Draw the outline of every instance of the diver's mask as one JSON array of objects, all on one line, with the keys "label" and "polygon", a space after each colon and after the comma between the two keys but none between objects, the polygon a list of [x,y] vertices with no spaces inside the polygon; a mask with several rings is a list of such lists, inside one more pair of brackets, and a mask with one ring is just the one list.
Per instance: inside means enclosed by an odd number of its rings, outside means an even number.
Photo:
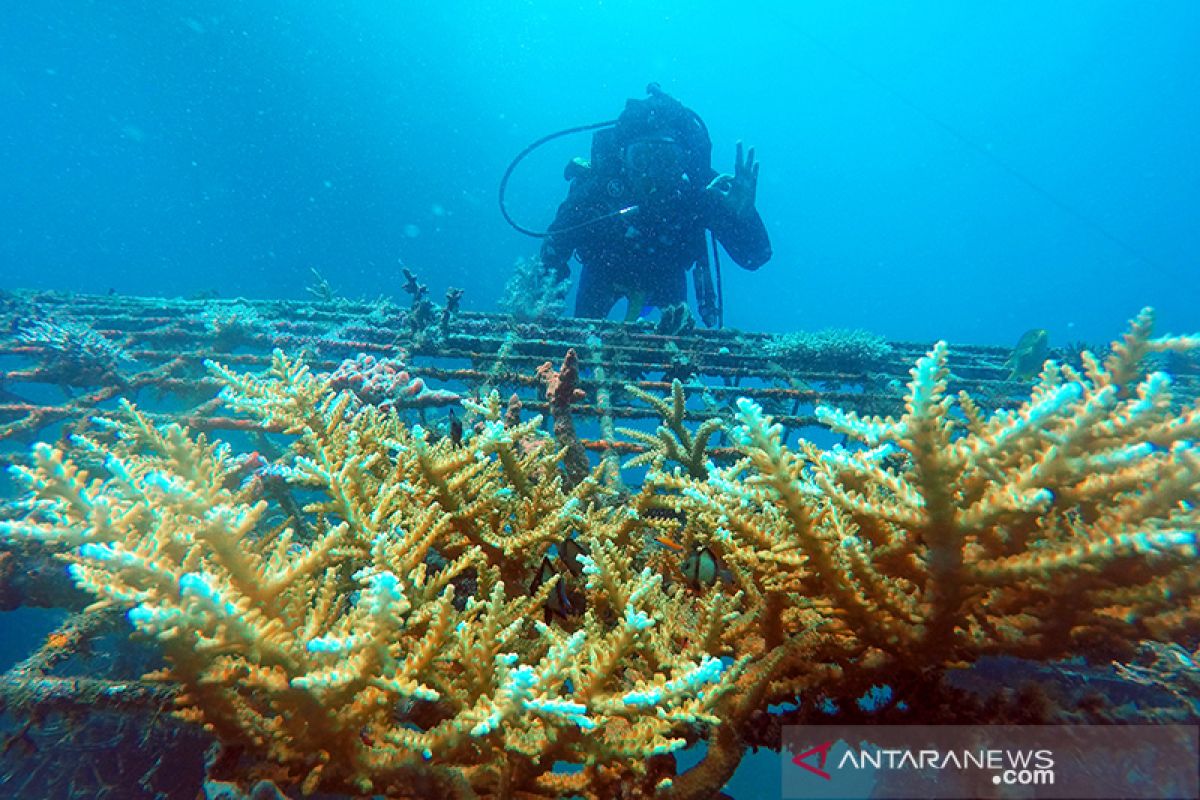
[{"label": "diver's mask", "polygon": [[669,136],[634,140],[626,145],[623,152],[623,165],[626,178],[633,186],[635,193],[646,199],[665,199],[665,195],[673,194],[679,191],[688,179],[685,170],[685,153],[683,147]]}]

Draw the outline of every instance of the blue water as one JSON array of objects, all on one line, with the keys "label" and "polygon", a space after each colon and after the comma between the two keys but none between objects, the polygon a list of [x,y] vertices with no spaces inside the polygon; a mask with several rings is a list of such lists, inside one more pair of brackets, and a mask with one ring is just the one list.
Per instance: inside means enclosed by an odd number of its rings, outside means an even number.
[{"label": "blue water", "polygon": [[[1200,159],[1195,158],[1200,116],[1200,5],[1192,0],[909,4],[892,3],[492,2],[149,1],[110,3],[43,0],[8,4],[0,36],[0,286],[119,293],[303,298],[314,267],[345,297],[402,296],[400,266],[413,268],[439,299],[447,286],[466,286],[465,309],[493,310],[516,259],[535,254],[540,244],[509,229],[496,208],[497,182],[512,157],[532,140],[560,128],[612,118],[652,80],[701,114],[712,132],[716,168],[730,170],[737,139],[756,146],[762,169],[757,202],[775,246],[773,261],[751,274],[725,261],[726,324],[759,331],[860,327],[897,339],[1013,344],[1027,328],[1047,328],[1053,344],[1108,341],[1145,304],[1157,307],[1160,330],[1200,331]],[[537,151],[513,177],[511,212],[529,227],[545,227],[565,192],[561,167],[590,146],[584,134]],[[748,760],[729,791],[744,798],[776,780],[776,754]]]},{"label": "blue water", "polygon": [[[496,187],[506,163],[525,143],[561,127],[611,118],[652,79],[702,114],[713,134],[716,166],[730,168],[736,139],[756,145],[762,165],[758,204],[774,239],[775,259],[755,274],[726,263],[727,324],[761,330],[861,326],[894,338],[1012,344],[1026,328],[1047,327],[1053,342],[1110,340],[1140,306],[1154,305],[1164,330],[1198,329],[1195,257],[1200,241],[1200,164],[1193,149],[1200,120],[1200,6],[1192,2],[1088,2],[977,4],[701,4],[674,2],[503,3],[135,2],[116,4],[46,0],[7,8],[0,43],[0,264],[0,286],[187,295],[215,288],[223,296],[302,297],[314,266],[345,296],[399,295],[399,264],[412,266],[439,296],[447,285],[467,286],[466,309],[493,309],[513,262],[539,245],[507,228],[497,212]],[[545,226],[565,191],[561,165],[589,147],[585,134],[536,153],[513,178],[512,211],[526,225]]]}]

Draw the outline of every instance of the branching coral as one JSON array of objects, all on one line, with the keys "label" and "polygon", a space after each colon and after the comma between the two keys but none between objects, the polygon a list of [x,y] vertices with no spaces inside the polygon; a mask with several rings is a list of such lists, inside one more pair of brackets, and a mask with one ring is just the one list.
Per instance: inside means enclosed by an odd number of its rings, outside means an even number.
[{"label": "branching coral", "polygon": [[41,367],[52,378],[65,386],[86,386],[122,381],[121,369],[132,360],[122,346],[82,323],[71,321],[59,322],[47,320],[39,320],[21,329],[18,339],[21,343],[39,348],[42,354]]},{"label": "branching coral", "polygon": [[722,428],[718,418],[711,418],[702,423],[694,433],[685,425],[686,397],[681,381],[673,380],[670,403],[654,396],[635,386],[629,386],[628,391],[639,399],[655,408],[663,420],[653,436],[637,429],[621,428],[620,433],[647,446],[647,452],[627,462],[627,466],[632,467],[655,463],[661,464],[668,460],[676,462],[685,467],[689,475],[695,478],[704,478],[707,474],[707,448],[710,438]]},{"label": "branching coral", "polygon": [[[269,375],[243,377],[214,365],[229,406],[296,437],[284,474],[311,499],[304,511],[317,521],[310,541],[299,541],[292,530],[271,523],[269,503],[228,478],[242,467],[226,448],[172,425],[157,428],[131,407],[102,435],[75,440],[76,456],[103,469],[89,476],[67,452],[39,444],[32,467],[18,471],[37,496],[25,521],[4,523],[3,533],[67,546],[73,578],[103,604],[126,608],[133,627],[160,642],[170,666],[160,676],[180,684],[180,715],[206,725],[227,746],[243,748],[258,761],[248,774],[327,789],[406,795],[417,775],[456,774],[459,790],[492,793],[507,787],[547,793],[588,793],[589,786],[639,778],[644,758],[681,747],[687,725],[716,722],[711,712],[742,670],[705,654],[699,647],[667,647],[675,627],[660,620],[667,597],[660,575],[637,569],[588,533],[590,481],[565,494],[549,448],[522,452],[512,444],[539,427],[540,418],[505,429],[498,396],[483,407],[483,430],[464,447],[426,440],[425,432],[373,407],[353,408],[353,397],[279,355]],[[569,631],[530,622],[554,585],[525,591],[540,554],[578,529],[597,558],[589,565],[590,609]],[[556,760],[585,766],[575,777],[549,774]]]},{"label": "branching coral", "polygon": [[222,350],[229,350],[237,346],[251,341],[270,327],[253,306],[238,302],[231,304],[209,304],[198,315],[214,344]]},{"label": "branching coral", "polygon": [[[298,534],[260,480],[238,481],[246,461],[175,426],[154,427],[134,409],[66,450],[40,444],[19,476],[32,490],[25,519],[0,522],[0,534],[60,546],[78,584],[161,644],[170,666],[161,676],[181,685],[180,711],[245,753],[242,780],[405,796],[710,796],[727,780],[744,750],[740,734],[782,699],[847,707],[872,688],[887,684],[900,699],[928,697],[944,671],[989,655],[1123,657],[1141,640],[1200,635],[1200,576],[1196,568],[1200,494],[1200,407],[1180,408],[1167,374],[1144,371],[1149,355],[1200,348],[1200,337],[1154,337],[1147,311],[1103,361],[1085,353],[1078,368],[1048,362],[1023,406],[986,416],[969,396],[949,394],[947,348],[941,343],[915,365],[899,418],[868,418],[824,408],[818,416],[854,447],[788,446],[781,427],[746,399],[728,433],[740,456],[722,467],[711,462],[706,443],[721,426],[714,420],[688,430],[680,384],[666,401],[646,397],[665,417],[657,433],[628,434],[651,449],[632,463],[651,467],[644,483],[618,504],[608,504],[593,472],[569,484],[559,472],[568,448],[546,446],[540,417],[519,423],[495,394],[464,404],[477,421],[460,444],[405,425],[393,411],[363,404],[279,354],[266,376],[239,375],[215,365],[229,407],[291,437],[290,451],[270,468],[304,499],[307,536]],[[570,359],[558,370],[543,368],[551,403],[565,409],[578,395]],[[669,754],[697,735],[709,741],[701,763],[679,775]],[[581,602],[558,606],[554,622],[537,622],[564,588]],[[555,773],[555,761],[582,765],[574,774]],[[566,568],[544,571],[552,557]]]},{"label": "branching coral", "polygon": [[[651,482],[677,496],[676,507],[690,515],[690,533],[727,562],[748,594],[784,592],[778,615],[786,630],[794,628],[801,609],[820,613],[828,660],[856,664],[862,681],[874,667],[937,670],[996,653],[1046,658],[1124,649],[1137,640],[1197,632],[1200,579],[1195,568],[1200,484],[1200,408],[1177,409],[1166,374],[1139,375],[1139,366],[1149,353],[1195,348],[1198,338],[1150,336],[1150,314],[1144,313],[1104,363],[1088,356],[1082,372],[1048,363],[1029,401],[1016,410],[984,416],[967,395],[948,396],[946,347],[941,343],[915,366],[906,399],[906,413],[898,419],[862,418],[828,408],[818,414],[831,428],[861,442],[858,449],[820,450],[804,442],[795,451],[784,446],[780,429],[751,402],[742,401],[734,438],[745,457],[730,468],[711,468],[705,481],[657,473]],[[811,675],[796,675],[794,688],[816,688]]]}]

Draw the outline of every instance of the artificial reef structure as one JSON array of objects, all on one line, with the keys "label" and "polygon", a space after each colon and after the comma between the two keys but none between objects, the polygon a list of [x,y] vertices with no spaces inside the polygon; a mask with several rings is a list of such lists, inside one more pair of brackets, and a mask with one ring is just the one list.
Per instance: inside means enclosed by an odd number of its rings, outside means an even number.
[{"label": "artificial reef structure", "polygon": [[[185,753],[213,745],[202,779],[229,792],[324,792],[351,796],[494,798],[615,797],[701,798],[717,795],[750,746],[776,746],[784,723],[843,717],[915,722],[1048,720],[1088,714],[1113,722],[1121,716],[1097,701],[1057,704],[1048,696],[970,695],[946,677],[990,658],[1097,664],[1186,704],[1162,712],[1187,718],[1186,681],[1195,681],[1194,661],[1168,668],[1144,654],[1191,659],[1199,633],[1200,404],[1188,369],[1200,338],[1155,333],[1150,310],[1106,349],[1079,347],[1049,360],[1031,383],[1009,380],[1003,349],[886,343],[858,331],[785,337],[696,331],[684,314],[654,326],[462,313],[456,297],[437,307],[414,279],[411,305],[138,300],[23,293],[4,298],[12,323],[0,421],[14,487],[1,519],[6,606],[53,605],[72,613],[41,647],[3,676],[0,698],[21,722],[1,759],[45,744],[38,728],[57,716],[82,729],[90,714],[129,715],[157,738],[161,716],[196,737],[169,744]],[[116,658],[131,634],[148,669],[125,675]],[[68,387],[68,396],[28,397],[28,385]],[[703,754],[682,768],[677,755],[693,747]]]}]

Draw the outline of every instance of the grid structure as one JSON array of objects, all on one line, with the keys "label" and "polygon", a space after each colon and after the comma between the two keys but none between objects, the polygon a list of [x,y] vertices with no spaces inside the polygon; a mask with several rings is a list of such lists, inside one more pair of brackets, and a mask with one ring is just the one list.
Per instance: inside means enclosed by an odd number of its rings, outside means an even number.
[{"label": "grid structure", "polygon": [[[528,410],[546,412],[535,371],[539,363],[560,361],[569,347],[578,353],[586,400],[572,406],[577,421],[599,423],[653,418],[653,410],[622,390],[628,384],[663,395],[676,377],[701,401],[689,404],[689,417],[699,420],[728,410],[736,396],[751,397],[791,430],[815,423],[811,411],[822,403],[871,414],[898,413],[911,364],[930,347],[923,343],[890,342],[867,356],[852,338],[825,337],[811,346],[788,351],[778,336],[732,330],[700,330],[684,322],[672,330],[661,324],[565,319],[521,320],[498,313],[438,311],[419,325],[414,310],[387,303],[169,299],[23,292],[0,297],[0,330],[9,332],[0,346],[0,441],[45,437],[56,425],[76,423],[122,397],[163,409],[197,429],[236,427],[238,422],[215,412],[215,383],[203,365],[209,358],[245,372],[265,368],[274,349],[303,356],[314,371],[330,371],[358,353],[402,359],[412,376],[468,394],[494,388],[518,392]],[[1008,380],[1008,348],[952,344],[953,388],[968,390],[985,409],[1009,405],[1025,391],[1025,384]],[[55,334],[77,337],[81,331],[111,344],[113,352],[79,353],[79,342],[47,342]],[[600,437],[586,442],[591,449],[604,449],[614,444]],[[41,326],[41,335],[29,334],[34,324]]]},{"label": "grid structure", "polygon": [[[502,314],[454,311],[428,303],[260,301],[240,299],[170,299],[23,292],[0,295],[0,461],[19,462],[31,440],[53,440],[85,427],[93,416],[112,412],[120,398],[132,400],[153,419],[180,421],[198,430],[245,431],[249,424],[224,412],[205,361],[212,359],[243,372],[264,369],[276,349],[302,357],[315,372],[332,372],[361,353],[392,361],[432,388],[473,396],[495,389],[517,394],[528,411],[548,413],[537,368],[547,362],[557,365],[570,348],[578,354],[584,399],[570,407],[588,448],[596,453],[637,452],[638,445],[615,438],[616,425],[657,423],[656,412],[626,386],[664,396],[677,378],[688,391],[688,419],[730,415],[736,397],[751,397],[792,434],[815,425],[814,408],[825,403],[865,414],[899,414],[912,363],[929,349],[929,344],[881,341],[864,334],[846,332],[785,342],[784,337],[732,330],[700,330],[681,314],[659,322],[624,323],[560,318],[522,319]],[[124,629],[110,612],[88,609],[51,553],[0,548],[0,611],[34,605],[71,611],[34,652],[0,676],[0,709],[10,712],[0,724],[0,784],[34,775],[50,796],[150,796],[147,787],[164,778],[163,758],[199,765],[207,741],[169,720],[171,690],[135,679],[152,661],[138,664],[124,643],[102,643]],[[1015,405],[1029,391],[1026,383],[1010,379],[1008,348],[951,345],[952,390],[966,390],[984,410]],[[404,411],[435,427],[450,415],[452,404],[429,404]],[[1178,396],[1196,397],[1200,378],[1185,372],[1175,377]],[[114,749],[130,754],[159,753],[157,759],[131,756],[118,770],[109,758]],[[0,497],[0,518],[20,513],[17,505]],[[1070,360],[1075,354],[1060,350],[1050,355]]]}]

